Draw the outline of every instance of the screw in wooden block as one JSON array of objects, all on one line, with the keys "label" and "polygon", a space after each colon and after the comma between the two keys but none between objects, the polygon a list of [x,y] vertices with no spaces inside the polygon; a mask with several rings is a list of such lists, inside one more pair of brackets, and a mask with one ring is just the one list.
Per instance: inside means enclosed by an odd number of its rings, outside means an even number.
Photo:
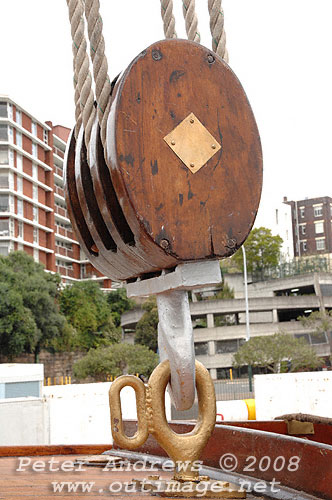
[{"label": "screw in wooden block", "polygon": [[173,139],[171,142],[172,145],[175,145],[175,141]]},{"label": "screw in wooden block", "polygon": [[194,168],[193,167],[196,165],[194,163],[190,163],[190,167]]},{"label": "screw in wooden block", "polygon": [[216,145],[214,144],[213,143],[211,147],[213,148],[211,149],[216,149]]},{"label": "screw in wooden block", "polygon": [[194,123],[194,119],[192,117],[190,120],[191,125],[192,124]]},{"label": "screw in wooden block", "polygon": [[160,242],[160,246],[164,249],[165,249],[165,250],[169,248],[169,241],[166,239],[162,239]]}]

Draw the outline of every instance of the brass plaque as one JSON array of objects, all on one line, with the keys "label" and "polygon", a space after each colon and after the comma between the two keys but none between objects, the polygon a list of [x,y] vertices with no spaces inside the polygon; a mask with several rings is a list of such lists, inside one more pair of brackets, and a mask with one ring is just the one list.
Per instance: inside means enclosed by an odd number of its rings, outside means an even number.
[{"label": "brass plaque", "polygon": [[290,420],[292,421],[287,421],[288,433],[290,435],[297,435],[314,434],[314,427],[313,423],[309,422],[300,422],[302,421]]},{"label": "brass plaque", "polygon": [[202,167],[221,149],[220,145],[201,122],[197,118],[194,113],[190,113],[174,130],[164,137],[165,141],[174,152],[191,171],[192,173],[196,173]]}]

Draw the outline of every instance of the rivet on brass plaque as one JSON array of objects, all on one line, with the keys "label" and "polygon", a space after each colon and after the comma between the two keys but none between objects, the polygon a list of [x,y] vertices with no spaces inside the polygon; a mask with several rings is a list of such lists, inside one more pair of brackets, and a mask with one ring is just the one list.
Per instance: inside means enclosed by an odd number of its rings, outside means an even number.
[{"label": "rivet on brass plaque", "polygon": [[221,148],[220,144],[216,140],[194,114],[195,113],[190,113],[174,130],[164,137],[165,141],[174,152],[193,173],[195,173],[211,159]]}]

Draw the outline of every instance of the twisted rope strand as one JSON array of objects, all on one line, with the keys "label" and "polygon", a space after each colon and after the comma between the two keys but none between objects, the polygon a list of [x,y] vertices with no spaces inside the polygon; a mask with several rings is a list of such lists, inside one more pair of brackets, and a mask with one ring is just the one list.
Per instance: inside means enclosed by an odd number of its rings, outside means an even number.
[{"label": "twisted rope strand", "polygon": [[170,39],[177,38],[177,35],[175,29],[175,18],[173,14],[173,0],[160,0],[161,2],[161,14],[163,22],[164,33],[166,39]]},{"label": "twisted rope strand", "polygon": [[226,46],[226,34],[224,28],[224,12],[221,4],[223,0],[208,0],[208,6],[210,17],[210,29],[212,37],[212,49],[221,57],[228,63],[229,58],[228,53]]},{"label": "twisted rope strand", "polygon": [[94,95],[92,89],[92,80],[89,66],[89,60],[87,52],[87,45],[84,30],[85,26],[84,19],[84,12],[82,0],[67,0],[67,4],[69,9],[69,17],[71,25],[71,32],[73,43],[74,73],[75,105],[75,116],[76,120],[75,137],[77,138],[82,122],[85,130],[85,142],[87,149],[89,144],[91,134],[91,130],[94,120],[95,113],[94,102]]},{"label": "twisted rope strand", "polygon": [[105,43],[103,35],[103,22],[100,13],[100,4],[99,0],[85,0],[85,16],[87,21],[88,31],[88,35],[90,43],[90,54],[93,65],[93,73],[94,77],[98,119],[101,130],[101,137],[102,143],[105,147],[106,138],[107,112],[105,112],[111,91],[111,84],[108,72],[108,64],[105,52]]},{"label": "twisted rope strand", "polygon": [[194,41],[200,44],[200,34],[198,30],[198,19],[195,10],[195,0],[183,0],[183,14],[185,21],[186,32],[189,40]]}]

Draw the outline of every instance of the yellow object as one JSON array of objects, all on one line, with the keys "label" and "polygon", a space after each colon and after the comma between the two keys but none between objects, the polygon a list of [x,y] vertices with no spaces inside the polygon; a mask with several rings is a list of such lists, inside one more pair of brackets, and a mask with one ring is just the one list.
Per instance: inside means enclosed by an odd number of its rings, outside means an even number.
[{"label": "yellow object", "polygon": [[230,380],[233,381],[233,375],[232,368],[230,368]]},{"label": "yellow object", "polygon": [[244,401],[247,407],[248,411],[248,420],[256,420],[256,414],[255,399],[245,399]]},{"label": "yellow object", "polygon": [[[193,430],[187,434],[177,434],[169,427],[165,413],[165,391],[170,378],[170,368],[169,361],[167,360],[157,366],[151,375],[147,386],[138,378],[131,375],[119,377],[112,385],[109,392],[109,396],[111,416],[111,428],[114,441],[120,446],[131,450],[143,445],[151,433],[154,437],[176,464],[180,466],[181,472],[176,474],[174,479],[187,480],[198,480],[199,474],[195,462],[199,460],[201,454],[214,429],[216,417],[216,400],[213,382],[206,368],[199,362],[195,361],[196,378],[199,412],[197,423]],[[129,385],[135,390],[137,411],[138,429],[133,438],[125,435],[123,426],[120,395],[121,388]],[[184,469],[180,464],[185,464]]]}]

